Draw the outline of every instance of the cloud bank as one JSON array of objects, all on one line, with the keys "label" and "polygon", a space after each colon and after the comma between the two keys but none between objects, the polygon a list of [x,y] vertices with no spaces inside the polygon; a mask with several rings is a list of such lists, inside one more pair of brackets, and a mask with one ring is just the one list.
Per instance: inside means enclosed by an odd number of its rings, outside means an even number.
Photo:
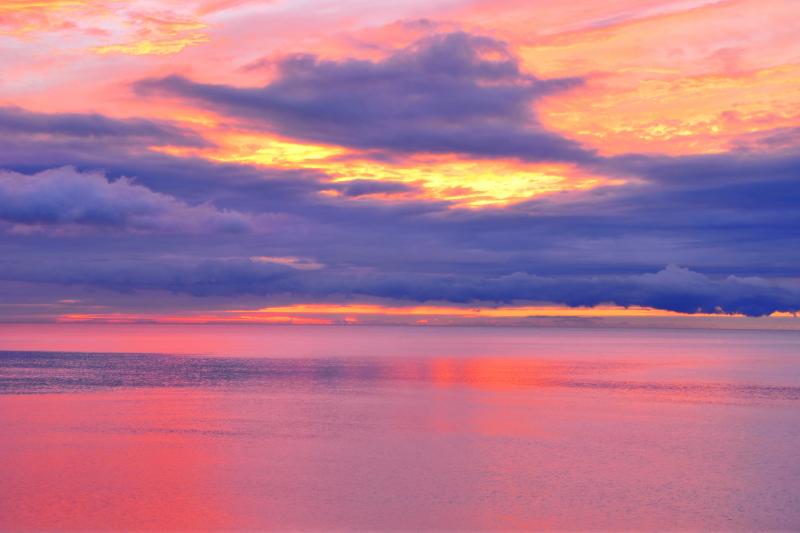
[{"label": "cloud bank", "polygon": [[356,268],[330,268],[315,262],[313,268],[299,268],[290,262],[252,258],[243,258],[191,260],[163,258],[145,261],[116,260],[101,262],[62,261],[56,268],[50,265],[25,266],[10,260],[0,262],[0,279],[10,281],[41,282],[109,289],[118,292],[163,291],[200,297],[274,296],[317,299],[364,297],[383,298],[412,303],[430,302],[481,305],[553,303],[584,307],[608,304],[649,307],[685,313],[722,313],[761,316],[777,312],[800,312],[800,287],[779,284],[762,278],[729,276],[716,279],[672,264],[655,273],[623,276],[540,276],[519,272],[502,276],[472,276],[460,274],[412,274],[366,273]]}]

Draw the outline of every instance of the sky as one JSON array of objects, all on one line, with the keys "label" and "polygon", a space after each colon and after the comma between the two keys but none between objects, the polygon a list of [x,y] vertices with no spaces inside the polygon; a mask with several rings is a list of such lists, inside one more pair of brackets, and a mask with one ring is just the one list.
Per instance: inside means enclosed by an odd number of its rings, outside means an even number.
[{"label": "sky", "polygon": [[3,0],[0,15],[0,322],[353,324],[618,325],[662,324],[798,328],[800,305],[800,41],[791,22],[800,16],[796,0],[405,0],[399,3],[382,0]]}]

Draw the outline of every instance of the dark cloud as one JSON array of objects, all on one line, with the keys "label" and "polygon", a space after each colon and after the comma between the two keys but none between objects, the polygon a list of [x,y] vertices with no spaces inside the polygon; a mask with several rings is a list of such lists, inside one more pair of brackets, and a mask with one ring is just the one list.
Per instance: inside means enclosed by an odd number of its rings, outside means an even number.
[{"label": "dark cloud", "polygon": [[376,180],[358,179],[334,184],[332,188],[349,197],[357,197],[378,194],[399,194],[415,192],[419,192],[418,188],[411,184],[400,182],[382,181]]},{"label": "dark cloud", "polygon": [[687,313],[738,313],[750,316],[762,316],[777,311],[795,312],[800,310],[800,288],[776,284],[762,278],[729,276],[717,279],[683,268],[671,265],[655,273],[625,276],[556,276],[546,277],[517,272],[506,276],[476,280],[466,280],[446,276],[426,283],[415,280],[390,280],[372,287],[369,293],[380,296],[425,301],[434,297],[460,303],[487,302],[511,303],[529,301],[555,302],[572,306],[592,306],[608,303],[625,306],[642,306]]},{"label": "dark cloud", "polygon": [[620,173],[638,177],[666,188],[692,188],[699,189],[720,186],[739,185],[743,183],[761,183],[777,180],[794,180],[800,177],[800,151],[775,153],[767,152],[734,152],[706,155],[665,156],[647,155],[628,155],[607,159],[599,166],[602,170],[612,173]]},{"label": "dark cloud", "polygon": [[158,192],[174,196],[188,203],[212,202],[222,207],[241,210],[269,211],[277,207],[290,211],[296,203],[299,209],[304,209],[302,198],[312,196],[322,189],[328,176],[316,170],[271,168],[213,162],[199,158],[177,157],[148,150],[146,146],[128,140],[121,142],[114,140],[83,138],[69,140],[33,137],[8,133],[0,144],[0,168],[31,174],[64,166],[74,167],[81,171],[101,171],[112,179],[127,176],[134,177],[138,183]]},{"label": "dark cloud", "polygon": [[749,133],[736,138],[732,143],[731,151],[751,151],[770,150],[775,151],[797,149],[800,145],[800,127],[783,127]]},{"label": "dark cloud", "polygon": [[597,155],[574,142],[544,129],[539,123],[532,108],[537,99],[547,94],[568,89],[582,82],[578,78],[540,80],[522,72],[516,59],[501,41],[460,32],[427,37],[378,61],[353,60],[329,61],[308,54],[286,57],[277,64],[278,77],[262,88],[246,88],[198,83],[180,76],[143,80],[135,85],[141,94],[166,94],[195,100],[283,135],[349,147],[405,152],[444,153],[462,153],[482,157],[515,157],[535,161],[593,162]]},{"label": "dark cloud", "polygon": [[686,313],[738,313],[750,316],[762,316],[777,311],[800,312],[800,288],[774,283],[762,278],[729,276],[716,278],[671,265],[655,273],[623,276],[538,276],[520,272],[498,277],[485,276],[375,273],[352,269],[302,269],[257,258],[190,260],[172,259],[146,262],[121,260],[84,262],[67,260],[58,265],[23,265],[10,259],[0,262],[0,278],[7,281],[40,282],[93,287],[123,292],[158,290],[204,297],[275,296],[291,296],[300,300],[327,298],[377,297],[410,302],[443,302],[484,305],[541,302],[552,302],[574,306],[592,306],[603,304],[652,307]]},{"label": "dark cloud", "polygon": [[57,113],[38,113],[15,107],[0,107],[0,132],[17,136],[36,135],[44,135],[50,138],[83,138],[128,141],[155,144],[165,144],[185,146],[208,146],[209,143],[193,132],[170,124],[141,119],[115,119],[97,114]]},{"label": "dark cloud", "polygon": [[31,175],[26,175],[8,171],[0,172],[0,222],[7,222],[15,232],[47,228],[54,231],[64,231],[85,228],[138,231],[185,232],[240,232],[252,229],[253,219],[239,213],[219,210],[208,204],[191,206],[177,200],[173,197],[153,191],[124,178],[111,182],[99,173],[81,173],[67,166]]}]

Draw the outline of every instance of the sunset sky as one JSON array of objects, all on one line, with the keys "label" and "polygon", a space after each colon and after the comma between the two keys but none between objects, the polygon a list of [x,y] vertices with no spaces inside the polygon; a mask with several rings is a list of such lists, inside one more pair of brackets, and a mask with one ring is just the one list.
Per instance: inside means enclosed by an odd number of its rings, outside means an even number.
[{"label": "sunset sky", "polygon": [[2,0],[0,8],[0,322],[103,322],[359,324],[571,324],[664,322],[721,326],[742,323],[797,328],[800,293],[800,4],[794,0],[223,0]]}]

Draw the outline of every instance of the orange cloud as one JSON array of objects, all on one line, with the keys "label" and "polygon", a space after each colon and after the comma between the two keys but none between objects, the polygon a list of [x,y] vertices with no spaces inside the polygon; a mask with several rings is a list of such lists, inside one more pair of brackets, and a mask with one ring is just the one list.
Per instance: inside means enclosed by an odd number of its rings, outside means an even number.
[{"label": "orange cloud", "polygon": [[798,124],[800,117],[796,110],[800,102],[800,65],[796,64],[800,43],[783,21],[795,18],[798,13],[796,3],[738,0],[723,2],[699,2],[697,7],[676,12],[652,10],[650,16],[625,19],[620,23],[592,26],[531,38],[519,37],[518,48],[527,68],[546,76],[589,76],[586,87],[547,99],[539,108],[543,122],[549,127],[594,147],[607,154],[630,152],[658,152],[674,154],[719,152],[728,150],[741,135]]},{"label": "orange cloud", "polygon": [[797,110],[800,105],[800,65],[789,65],[729,75],[705,75],[641,80],[633,86],[616,90],[613,80],[599,80],[563,99],[553,99],[545,103],[542,109],[542,119],[549,127],[588,144],[609,155],[630,152],[657,152],[677,154],[725,152],[745,136],[778,128],[797,126],[800,120]]},{"label": "orange cloud", "polygon": [[168,55],[178,53],[187,47],[208,42],[209,38],[203,31],[208,25],[191,17],[181,16],[171,12],[129,12],[125,21],[125,25],[130,36],[122,43],[93,47],[93,51],[100,54],[161,55]]},{"label": "orange cloud", "polygon": [[186,47],[208,42],[209,38],[205,35],[201,34],[193,34],[185,37],[154,40],[147,39],[128,43],[100,46],[91,49],[98,54],[117,54],[140,55],[169,55],[179,53]]},{"label": "orange cloud", "polygon": [[123,3],[112,0],[53,0],[49,1],[7,0],[0,5],[0,34],[4,33],[18,37],[24,37],[30,34],[40,35],[59,30],[67,32],[72,37],[64,39],[69,47],[70,40],[78,46],[85,41],[113,41],[109,44],[97,44],[88,49],[99,54],[162,55],[178,53],[187,47],[207,42],[210,38],[204,32],[207,25],[191,14],[180,15],[169,11],[152,11],[147,3],[139,1]]},{"label": "orange cloud", "polygon": [[73,28],[74,24],[69,20],[77,14],[86,14],[96,8],[98,3],[90,0],[52,0],[48,1],[22,0],[4,0],[0,5],[0,35],[4,34],[20,37],[33,32],[42,32]]}]

